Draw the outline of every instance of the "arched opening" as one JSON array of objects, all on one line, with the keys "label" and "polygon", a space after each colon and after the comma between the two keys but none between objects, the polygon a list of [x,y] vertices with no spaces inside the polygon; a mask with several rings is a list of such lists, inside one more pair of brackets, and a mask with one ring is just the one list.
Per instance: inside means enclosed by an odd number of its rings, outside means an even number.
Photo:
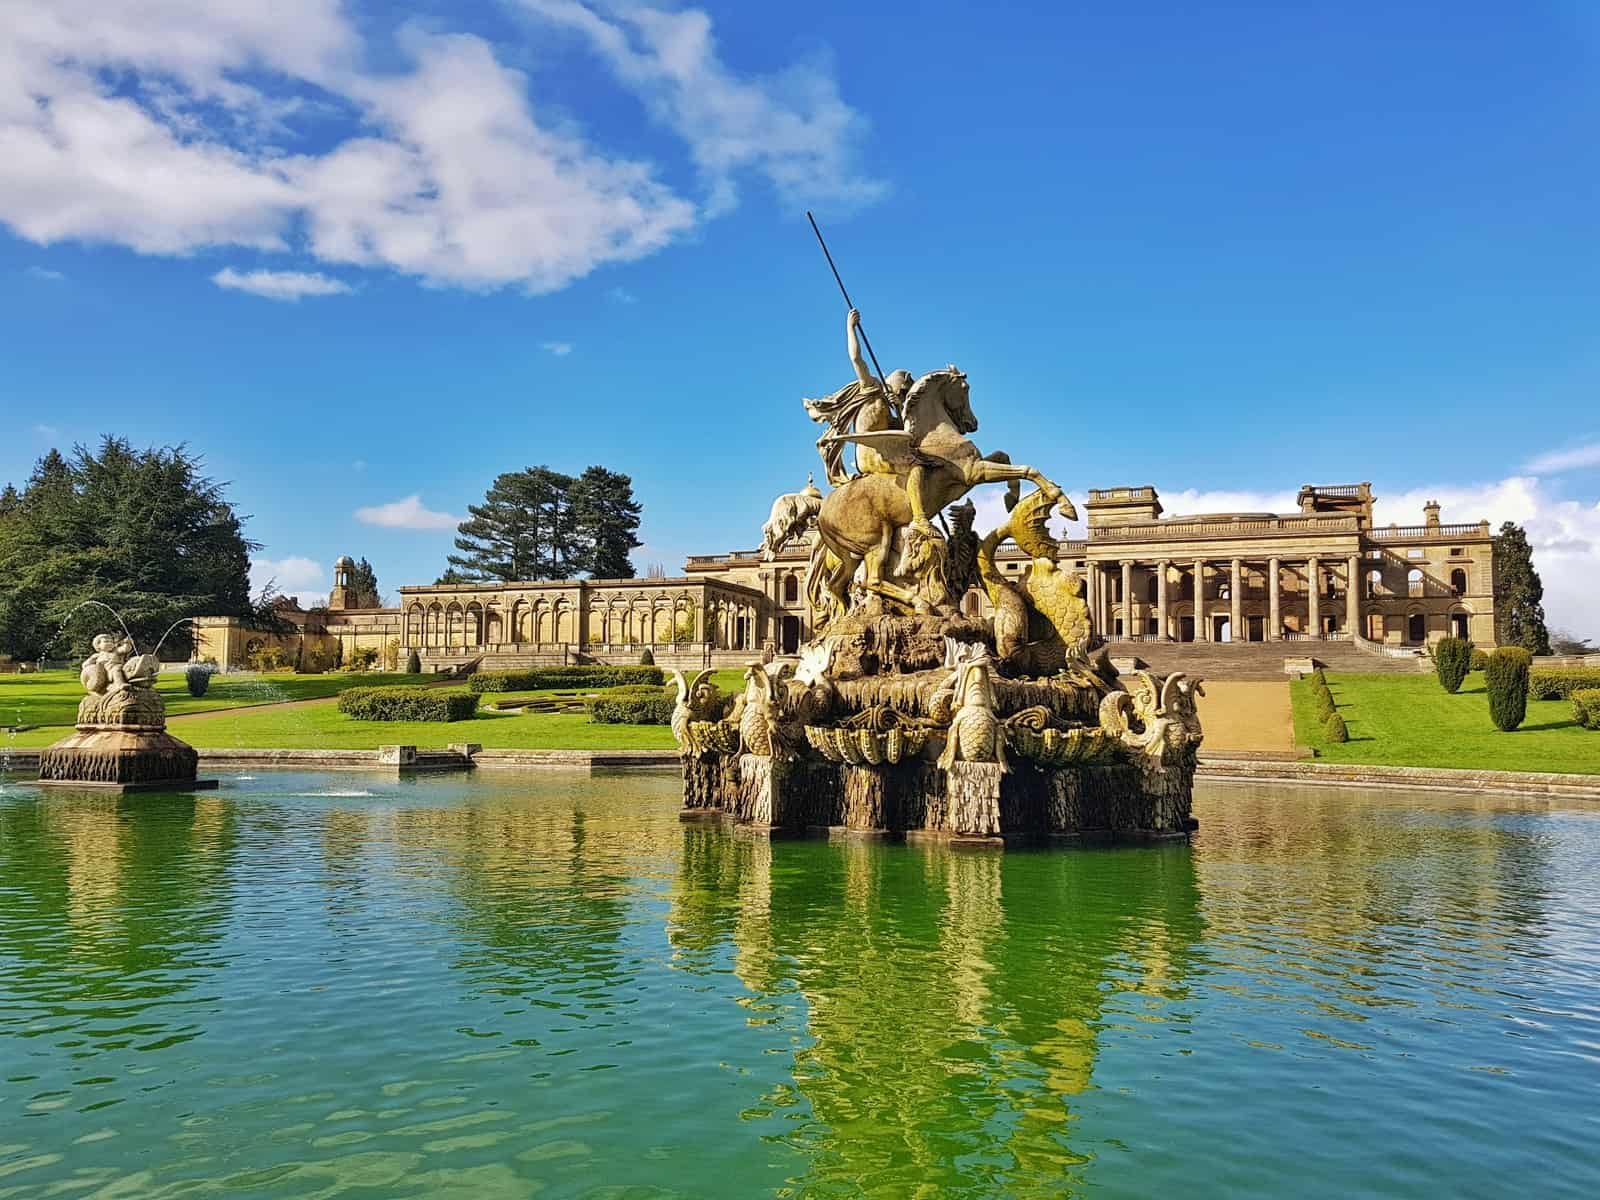
[{"label": "arched opening", "polygon": [[1146,601],[1151,604],[1158,603],[1159,579],[1157,573],[1151,573],[1147,580],[1146,589]]},{"label": "arched opening", "polygon": [[1180,586],[1180,599],[1192,602],[1195,598],[1196,587],[1194,574],[1187,572],[1183,574]]},{"label": "arched opening", "polygon": [[413,604],[408,610],[408,615],[406,625],[406,642],[409,647],[420,647],[426,620],[425,609],[419,604]]},{"label": "arched opening", "polygon": [[1408,595],[1412,597],[1424,597],[1424,579],[1423,572],[1418,568],[1412,568],[1407,575]]},{"label": "arched opening", "polygon": [[1461,611],[1451,612],[1449,617],[1451,630],[1451,635],[1457,638],[1465,639],[1469,638],[1469,614]]},{"label": "arched opening", "polygon": [[962,611],[966,616],[975,617],[979,615],[981,602],[980,595],[977,589],[973,588],[968,591],[962,600]]},{"label": "arched opening", "polygon": [[1178,617],[1178,641],[1192,643],[1195,639],[1195,619],[1193,615],[1185,614]]},{"label": "arched opening", "polygon": [[1385,634],[1385,625],[1383,615],[1378,612],[1369,612],[1366,617],[1366,634],[1367,640],[1375,642],[1383,642]]},{"label": "arched opening", "polygon": [[1422,612],[1409,614],[1407,622],[1407,642],[1414,644],[1419,644],[1426,641],[1426,617]]},{"label": "arched opening", "polygon": [[782,620],[782,653],[787,654],[793,654],[797,653],[801,635],[801,623],[799,618],[792,614],[785,614]]},{"label": "arched opening", "polygon": [[1217,615],[1213,617],[1213,641],[1219,643],[1228,643],[1233,640],[1231,621],[1228,616]]},{"label": "arched opening", "polygon": [[783,599],[785,603],[797,603],[799,588],[796,576],[791,573],[785,577],[783,585]]},{"label": "arched opening", "polygon": [[1451,588],[1457,595],[1464,595],[1467,590],[1467,572],[1461,568],[1451,570],[1450,577]]},{"label": "arched opening", "polygon": [[1367,572],[1366,579],[1366,598],[1374,598],[1380,594],[1382,585],[1382,574],[1380,570],[1374,569]]}]

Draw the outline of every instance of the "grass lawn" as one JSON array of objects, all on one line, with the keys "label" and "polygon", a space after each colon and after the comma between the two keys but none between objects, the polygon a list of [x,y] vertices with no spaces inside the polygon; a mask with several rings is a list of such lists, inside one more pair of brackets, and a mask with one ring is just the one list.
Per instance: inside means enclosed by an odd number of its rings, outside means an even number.
[{"label": "grass lawn", "polygon": [[[592,724],[585,713],[532,714],[488,712],[487,705],[501,700],[581,695],[571,688],[482,695],[478,717],[460,722],[359,722],[342,715],[334,705],[292,708],[270,703],[331,696],[349,686],[376,683],[417,683],[428,676],[274,674],[270,676],[217,676],[203,701],[188,697],[180,676],[160,680],[169,715],[236,708],[205,720],[176,722],[171,731],[197,748],[241,748],[372,749],[384,744],[408,744],[438,749],[452,742],[478,742],[491,749],[672,749],[675,744],[668,727]],[[56,723],[0,739],[19,748],[41,747],[59,739],[73,719],[82,690],[75,674],[57,672],[31,676],[0,677],[0,714],[10,715],[9,703],[28,709],[22,723],[37,724],[51,717]],[[725,695],[743,690],[742,671],[721,669],[711,679]]]},{"label": "grass lawn", "polygon": [[[214,676],[204,698],[190,697],[182,673],[163,673],[156,682],[169,716],[333,696],[349,687],[426,682],[431,676],[372,673],[298,674],[290,673],[252,674],[240,673]],[[76,671],[52,671],[39,673],[0,675],[0,729],[17,725],[70,726],[75,721],[78,705],[85,694]]]},{"label": "grass lawn", "polygon": [[1329,674],[1328,684],[1338,710],[1348,726],[1350,740],[1343,744],[1326,743],[1316,716],[1308,679],[1291,683],[1296,742],[1316,748],[1322,760],[1339,763],[1600,774],[1600,733],[1583,729],[1573,720],[1570,701],[1529,701],[1525,723],[1516,732],[1500,732],[1491,722],[1481,671],[1470,674],[1457,695],[1446,694],[1433,675],[1400,676],[1390,675]]}]

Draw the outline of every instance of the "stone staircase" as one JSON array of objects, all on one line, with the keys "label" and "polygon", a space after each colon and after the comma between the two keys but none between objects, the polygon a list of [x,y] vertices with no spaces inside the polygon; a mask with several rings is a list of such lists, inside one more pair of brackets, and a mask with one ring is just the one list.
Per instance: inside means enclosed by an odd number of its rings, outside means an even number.
[{"label": "stone staircase", "polygon": [[1391,657],[1364,650],[1347,641],[1247,643],[1116,641],[1106,644],[1112,659],[1119,662],[1137,657],[1161,674],[1179,671],[1211,680],[1283,680],[1290,677],[1284,668],[1286,659],[1309,659],[1332,672],[1372,674],[1413,674],[1431,669],[1430,660],[1422,657]]}]

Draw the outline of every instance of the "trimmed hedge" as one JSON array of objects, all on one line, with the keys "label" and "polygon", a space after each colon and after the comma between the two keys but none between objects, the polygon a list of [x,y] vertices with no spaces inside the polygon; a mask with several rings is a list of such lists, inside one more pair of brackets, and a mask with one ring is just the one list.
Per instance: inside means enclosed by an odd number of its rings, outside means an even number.
[{"label": "trimmed hedge", "polygon": [[354,720],[375,721],[411,721],[448,722],[470,719],[476,715],[479,699],[476,695],[415,686],[349,688],[339,695],[338,710]]},{"label": "trimmed hedge", "polygon": [[1575,691],[1600,688],[1600,667],[1541,667],[1530,670],[1529,689],[1531,698],[1543,700],[1570,698]]},{"label": "trimmed hedge", "polygon": [[587,704],[591,722],[605,724],[668,725],[675,705],[673,699],[659,693],[653,696],[643,695],[608,695],[593,697]]},{"label": "trimmed hedge", "polygon": [[642,652],[639,661],[641,665],[648,666],[655,666],[655,661],[653,651],[647,647]]},{"label": "trimmed hedge", "polygon": [[1485,680],[1491,717],[1496,726],[1503,731],[1512,731],[1518,728],[1525,718],[1529,687],[1530,653],[1519,647],[1500,647],[1490,654],[1485,674]]},{"label": "trimmed hedge", "polygon": [[1474,647],[1471,656],[1471,665],[1470,669],[1473,671],[1482,671],[1486,669],[1488,660],[1488,652],[1483,649]]},{"label": "trimmed hedge", "polygon": [[662,685],[665,673],[658,667],[641,665],[603,666],[574,665],[545,667],[519,671],[478,672],[469,678],[468,687],[473,693],[526,691],[565,688],[604,688],[623,685]]},{"label": "trimmed hedge", "polygon": [[422,669],[419,652],[413,647],[408,654],[406,666],[406,673],[411,674],[420,674]]},{"label": "trimmed hedge", "polygon": [[1600,688],[1575,690],[1570,697],[1575,718],[1583,728],[1591,730],[1600,730]]},{"label": "trimmed hedge", "polygon": [[1336,706],[1330,690],[1325,681],[1314,680],[1311,689],[1312,700],[1315,707],[1319,721],[1325,722],[1328,717],[1336,712]]},{"label": "trimmed hedge", "polygon": [[1445,637],[1435,644],[1433,651],[1437,678],[1446,692],[1452,694],[1457,693],[1471,667],[1473,652],[1472,642],[1466,639],[1454,637]]},{"label": "trimmed hedge", "polygon": [[1323,723],[1323,730],[1326,740],[1332,743],[1346,743],[1349,739],[1346,723],[1340,714],[1335,712],[1329,714]]}]

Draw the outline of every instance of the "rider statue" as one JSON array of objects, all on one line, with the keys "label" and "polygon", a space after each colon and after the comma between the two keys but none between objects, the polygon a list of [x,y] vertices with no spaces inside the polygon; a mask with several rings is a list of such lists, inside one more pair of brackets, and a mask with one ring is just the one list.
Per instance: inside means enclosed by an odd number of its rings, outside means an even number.
[{"label": "rider statue", "polygon": [[[827,430],[817,442],[830,486],[839,486],[852,477],[844,468],[842,436],[854,432],[868,432],[901,428],[904,399],[913,382],[912,374],[904,370],[895,370],[882,380],[873,374],[862,354],[858,333],[860,312],[851,308],[847,318],[847,350],[857,377],[855,381],[826,398],[803,400],[811,420],[827,425]],[[855,451],[857,475],[874,473],[893,474],[897,471],[878,451],[859,444]]]}]

